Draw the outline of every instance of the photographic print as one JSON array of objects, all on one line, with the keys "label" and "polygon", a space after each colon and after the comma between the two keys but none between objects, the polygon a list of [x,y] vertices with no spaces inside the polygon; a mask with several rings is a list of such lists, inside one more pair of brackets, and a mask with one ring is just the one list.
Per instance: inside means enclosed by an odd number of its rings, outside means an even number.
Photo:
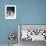
[{"label": "photographic print", "polygon": [[18,27],[18,38],[19,46],[33,46],[31,45],[35,46],[33,45],[37,46],[37,44],[40,45],[42,44],[43,46],[43,43],[46,43],[46,25],[44,25],[40,24],[42,25],[37,24],[39,25],[35,24],[36,25],[32,24],[19,24]]},{"label": "photographic print", "polygon": [[5,19],[16,19],[16,5],[6,5],[5,8]]},{"label": "photographic print", "polygon": [[[20,38],[20,42],[21,40],[25,40],[38,41],[46,41],[46,25],[31,25],[27,24],[29,25],[25,24],[21,24],[23,25],[19,25],[18,28],[18,33],[20,33],[19,37],[20,36],[19,40]],[[19,30],[19,28],[20,28],[20,29]]]}]

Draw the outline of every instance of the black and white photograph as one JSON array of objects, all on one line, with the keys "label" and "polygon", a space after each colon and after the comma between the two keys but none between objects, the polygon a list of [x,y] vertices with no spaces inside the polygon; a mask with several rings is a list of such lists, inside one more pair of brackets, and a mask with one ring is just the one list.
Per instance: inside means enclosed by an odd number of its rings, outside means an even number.
[{"label": "black and white photograph", "polygon": [[37,46],[37,44],[41,45],[41,43],[46,42],[46,25],[37,25],[31,24],[33,25],[29,24],[19,24],[18,27],[18,41],[20,46],[31,46],[32,44],[36,44]]},{"label": "black and white photograph", "polygon": [[5,19],[16,19],[16,5],[6,5],[5,8]]}]

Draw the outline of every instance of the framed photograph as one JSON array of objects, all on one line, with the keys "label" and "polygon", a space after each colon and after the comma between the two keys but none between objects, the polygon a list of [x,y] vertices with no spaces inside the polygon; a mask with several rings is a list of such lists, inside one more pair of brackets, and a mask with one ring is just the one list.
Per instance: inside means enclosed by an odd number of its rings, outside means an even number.
[{"label": "framed photograph", "polygon": [[16,5],[6,5],[5,8],[5,19],[16,19]]},{"label": "framed photograph", "polygon": [[18,27],[18,40],[19,42],[23,40],[27,40],[36,41],[46,41],[46,25],[42,25],[41,23],[41,25],[35,24],[36,25],[32,24],[19,24]]}]

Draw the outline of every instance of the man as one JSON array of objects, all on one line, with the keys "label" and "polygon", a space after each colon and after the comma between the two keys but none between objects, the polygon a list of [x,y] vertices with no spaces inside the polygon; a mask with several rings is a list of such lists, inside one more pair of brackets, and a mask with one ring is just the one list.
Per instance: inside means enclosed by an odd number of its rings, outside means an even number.
[{"label": "man", "polygon": [[7,7],[7,16],[14,16],[14,7]]}]

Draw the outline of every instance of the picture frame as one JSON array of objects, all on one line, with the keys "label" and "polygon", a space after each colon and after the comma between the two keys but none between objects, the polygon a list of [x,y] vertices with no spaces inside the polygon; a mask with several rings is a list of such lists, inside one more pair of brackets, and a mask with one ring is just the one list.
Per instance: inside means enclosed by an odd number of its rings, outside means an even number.
[{"label": "picture frame", "polygon": [[5,5],[5,19],[16,19],[16,5]]},{"label": "picture frame", "polygon": [[[25,40],[38,41],[46,41],[46,25],[44,24],[18,24],[18,42],[23,41],[21,40]],[[24,37],[27,36],[26,38]],[[28,29],[28,33],[27,31]],[[27,32],[24,32],[25,31]]]}]

